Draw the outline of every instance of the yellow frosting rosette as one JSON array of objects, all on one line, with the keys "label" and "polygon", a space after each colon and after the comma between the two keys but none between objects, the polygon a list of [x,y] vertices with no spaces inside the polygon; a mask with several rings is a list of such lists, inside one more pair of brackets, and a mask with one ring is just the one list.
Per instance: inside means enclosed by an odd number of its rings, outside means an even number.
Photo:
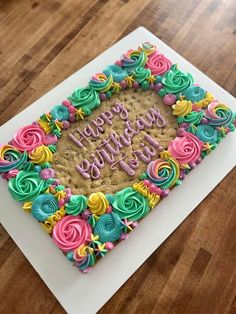
[{"label": "yellow frosting rosette", "polygon": [[171,107],[175,110],[173,110],[173,115],[182,116],[184,116],[188,114],[192,111],[192,105],[191,101],[184,100],[180,100],[176,102],[176,104]]},{"label": "yellow frosting rosette", "polygon": [[94,214],[99,216],[104,214],[105,213],[107,208],[108,208],[109,204],[108,200],[107,200],[105,195],[101,192],[96,192],[98,193],[93,193],[89,196],[88,201],[88,206],[91,212]]},{"label": "yellow frosting rosette", "polygon": [[52,162],[53,156],[52,152],[51,151],[47,146],[43,145],[42,145],[31,151],[33,152],[29,154],[29,157],[33,163],[37,164],[41,164],[49,162]]}]

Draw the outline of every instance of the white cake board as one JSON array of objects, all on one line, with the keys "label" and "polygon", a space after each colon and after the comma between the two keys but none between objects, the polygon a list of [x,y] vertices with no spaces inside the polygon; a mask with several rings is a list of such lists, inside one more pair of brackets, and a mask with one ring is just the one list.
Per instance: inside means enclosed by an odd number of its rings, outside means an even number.
[{"label": "white cake board", "polygon": [[[8,191],[6,182],[0,180],[1,199],[0,218],[3,225],[21,250],[52,292],[68,313],[93,313],[99,310],[121,286],[179,225],[236,164],[235,155],[236,157],[236,133],[228,135],[215,151],[206,158],[186,179],[183,184],[172,191],[169,196],[158,205],[158,209],[152,211],[130,235],[129,239],[121,243],[94,267],[91,273],[83,275],[66,259],[58,248],[53,243],[48,235],[41,229],[36,220],[24,212],[19,204],[12,199]],[[130,48],[136,48],[141,42],[148,41],[157,45],[161,51],[174,62],[179,64],[180,68],[192,74],[196,82],[211,92],[220,100],[236,111],[236,100],[228,93],[143,27],[138,28],[60,84],[9,121],[0,128],[0,143],[6,143],[20,127],[30,123],[45,111],[59,103],[74,91],[76,87],[85,86],[92,74],[102,71],[107,65],[115,62],[121,54]]]}]

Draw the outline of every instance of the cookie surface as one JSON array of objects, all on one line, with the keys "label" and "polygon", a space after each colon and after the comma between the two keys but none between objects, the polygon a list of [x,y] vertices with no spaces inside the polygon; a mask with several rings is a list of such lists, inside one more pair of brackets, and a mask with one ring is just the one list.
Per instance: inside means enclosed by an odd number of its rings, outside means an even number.
[{"label": "cookie surface", "polygon": [[[73,123],[68,130],[64,130],[61,137],[58,142],[57,149],[54,155],[52,166],[56,172],[56,176],[64,186],[70,186],[73,194],[83,194],[87,196],[92,192],[114,193],[137,182],[139,175],[146,170],[147,163],[139,159],[139,164],[134,176],[131,176],[116,164],[113,171],[110,164],[106,162],[104,167],[101,170],[101,176],[97,179],[84,179],[82,175],[76,170],[76,165],[80,165],[83,159],[92,159],[91,155],[95,153],[97,149],[104,139],[114,132],[118,135],[122,134],[125,127],[125,122],[130,121],[134,128],[135,123],[140,117],[144,117],[148,114],[150,107],[158,110],[165,121],[164,127],[159,127],[155,124],[150,128],[146,128],[133,137],[132,145],[128,146],[123,146],[115,157],[116,161],[120,159],[127,153],[127,157],[123,160],[129,160],[134,158],[132,152],[139,149],[141,142],[145,143],[144,136],[149,135],[154,139],[165,149],[171,140],[175,138],[178,125],[176,119],[172,114],[172,108],[164,105],[161,97],[155,91],[151,90],[144,91],[140,89],[129,89],[112,96],[111,100],[104,101],[103,105],[95,109],[91,115],[83,120]],[[120,118],[118,114],[114,114],[111,125],[107,124],[104,125],[104,132],[96,139],[91,139],[81,148],[76,145],[68,135],[73,134],[78,139],[82,138],[76,130],[78,129],[83,130],[86,126],[91,125],[91,121],[96,118],[105,111],[109,111],[116,103],[123,105],[128,113],[128,117],[124,120]],[[159,150],[157,149],[155,155],[152,160],[158,157]]]}]

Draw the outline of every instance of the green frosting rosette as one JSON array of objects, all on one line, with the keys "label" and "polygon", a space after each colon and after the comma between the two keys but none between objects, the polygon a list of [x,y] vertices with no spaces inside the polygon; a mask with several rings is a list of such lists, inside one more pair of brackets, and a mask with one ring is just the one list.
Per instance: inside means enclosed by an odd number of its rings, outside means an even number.
[{"label": "green frosting rosette", "polygon": [[194,125],[199,125],[204,115],[204,112],[202,111],[196,112],[198,111],[192,111],[192,112],[183,117],[178,117],[177,120],[179,123],[186,123]]},{"label": "green frosting rosette", "polygon": [[178,69],[177,64],[175,64],[171,66],[170,70],[163,75],[161,79],[162,85],[163,83],[163,87],[159,92],[162,97],[166,94],[174,94],[178,95],[189,87],[193,82],[193,78],[191,74],[183,72]]},{"label": "green frosting rosette", "polygon": [[117,213],[120,217],[122,219],[126,219],[131,221],[135,221],[143,218],[147,215],[150,210],[150,209],[147,198],[146,198],[138,192],[132,188],[128,187],[120,191],[115,194],[113,204],[112,202],[113,211]]},{"label": "green frosting rosette", "polygon": [[67,99],[72,103],[74,107],[79,108],[81,108],[86,115],[89,115],[93,109],[100,105],[100,100],[98,92],[93,88],[90,86],[88,86],[84,88],[79,88],[74,91],[73,94]]},{"label": "green frosting rosette", "polygon": [[20,170],[16,177],[10,179],[8,183],[8,188],[11,194],[14,199],[20,202],[33,201],[36,197],[42,193],[48,188],[49,184],[49,182],[41,178],[38,172]]},{"label": "green frosting rosette", "polygon": [[134,77],[137,82],[140,83],[141,83],[147,79],[147,76],[148,78],[151,74],[151,73],[150,69],[142,68],[144,67],[140,67],[136,69],[134,73]]},{"label": "green frosting rosette", "polygon": [[67,214],[76,216],[79,214],[87,208],[87,197],[86,197],[83,195],[72,195],[70,198],[69,202],[65,205],[65,209]]}]

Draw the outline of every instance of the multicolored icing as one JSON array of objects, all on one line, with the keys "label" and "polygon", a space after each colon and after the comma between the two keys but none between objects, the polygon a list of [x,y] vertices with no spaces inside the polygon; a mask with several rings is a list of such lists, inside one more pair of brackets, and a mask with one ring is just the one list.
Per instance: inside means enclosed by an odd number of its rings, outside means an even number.
[{"label": "multicolored icing", "polygon": [[[93,266],[122,240],[127,239],[128,235],[149,212],[157,205],[160,200],[168,195],[171,189],[180,184],[187,174],[213,150],[228,133],[235,130],[236,116],[229,107],[215,99],[211,93],[195,83],[191,74],[184,72],[167,57],[160,53],[155,45],[145,42],[135,50],[129,49],[115,64],[109,65],[100,73],[94,74],[86,87],[78,88],[65,100],[53,107],[50,112],[46,112],[36,121],[20,129],[9,143],[0,147],[0,173],[8,182],[9,191],[14,199],[22,203],[23,209],[31,214],[51,236],[53,241],[64,253],[70,261],[84,273],[88,273]],[[147,164],[147,171],[141,174],[136,183],[117,192],[113,195],[99,192],[88,195],[73,195],[69,187],[61,186],[51,165],[57,142],[64,129],[68,129],[71,123],[82,119],[107,99],[127,88],[149,89],[163,97],[163,104],[171,107],[179,125],[176,136],[165,149],[149,137],[145,139],[153,146],[153,155],[148,158],[140,155]],[[163,127],[165,122],[159,114],[150,109],[148,119],[136,119],[136,130],[132,129],[128,121],[127,127],[124,131],[127,137],[117,138],[113,136],[108,140],[117,144],[118,148],[124,145],[130,145],[133,136],[145,126],[150,128],[155,124],[159,127]],[[106,111],[97,118],[97,132],[104,132],[105,124],[111,124],[112,116],[118,113],[121,119],[127,120],[127,112],[122,104],[114,104],[110,111]],[[90,164],[85,160],[83,165],[77,169],[86,179],[96,179],[100,174],[98,166],[102,166],[102,159],[100,155],[100,163]],[[134,175],[137,168],[137,160],[129,160],[129,166],[123,162],[119,164],[129,175]],[[79,147],[83,147],[87,136],[97,137],[87,128],[80,140],[71,137]]]}]

